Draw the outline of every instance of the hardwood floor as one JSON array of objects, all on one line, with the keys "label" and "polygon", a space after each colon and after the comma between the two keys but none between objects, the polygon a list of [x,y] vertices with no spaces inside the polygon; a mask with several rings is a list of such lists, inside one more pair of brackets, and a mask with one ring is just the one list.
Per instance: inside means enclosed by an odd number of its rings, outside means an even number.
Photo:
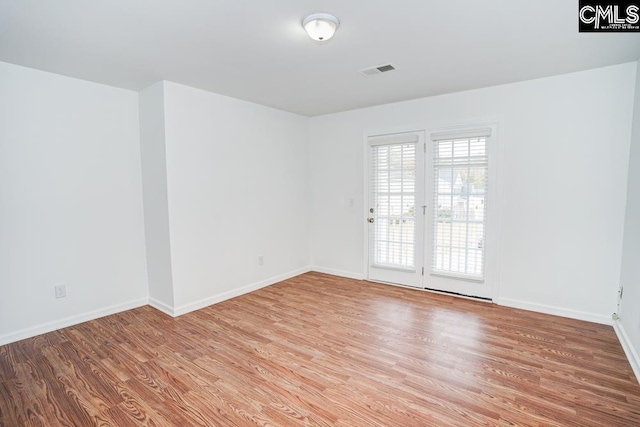
[{"label": "hardwood floor", "polygon": [[174,319],[150,307],[139,308],[0,347],[0,426],[183,426],[308,425],[371,426],[550,426],[640,426],[640,388],[611,327],[384,285],[310,273]]}]

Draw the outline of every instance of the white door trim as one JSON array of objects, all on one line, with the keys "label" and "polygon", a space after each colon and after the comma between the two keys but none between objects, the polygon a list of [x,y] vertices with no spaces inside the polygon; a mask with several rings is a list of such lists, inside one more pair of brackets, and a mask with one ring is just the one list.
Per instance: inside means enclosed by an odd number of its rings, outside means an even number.
[{"label": "white door trim", "polygon": [[375,137],[381,137],[407,133],[421,133],[424,142],[426,135],[425,126],[413,126],[411,127],[403,127],[381,130],[372,130],[364,132],[362,145],[363,149],[363,191],[364,195],[362,212],[363,242],[364,257],[363,258],[363,277],[367,280],[371,280],[369,276],[369,224],[366,219],[370,211],[368,211],[370,202],[369,198],[369,150],[370,148],[369,139]]},{"label": "white door trim", "polygon": [[[363,178],[363,204],[361,213],[363,236],[362,246],[364,251],[363,262],[363,277],[368,281],[369,251],[369,236],[367,218],[369,203],[368,185],[369,181],[368,146],[369,137],[411,132],[424,132],[426,141],[431,132],[454,130],[464,128],[496,127],[493,149],[489,154],[491,159],[490,171],[492,178],[489,183],[494,216],[491,228],[491,243],[493,256],[485,260],[485,280],[491,277],[492,301],[498,301],[500,297],[500,287],[501,275],[500,262],[503,245],[502,241],[503,237],[502,232],[503,219],[502,212],[505,205],[505,199],[503,185],[505,181],[505,169],[503,164],[505,145],[505,134],[504,117],[499,115],[482,118],[471,118],[467,120],[463,120],[436,122],[428,122],[411,126],[399,127],[389,127],[382,129],[370,129],[363,132],[362,146]],[[425,264],[425,274],[427,269]]]},{"label": "white door trim", "polygon": [[[483,283],[486,293],[478,296],[496,301],[499,297],[499,263],[502,244],[502,212],[504,206],[501,183],[504,182],[502,176],[502,136],[503,128],[501,120],[490,120],[486,121],[472,121],[446,124],[441,126],[434,125],[427,127],[426,132],[428,144],[427,152],[431,148],[430,137],[432,133],[470,130],[484,128],[491,128],[492,132],[490,143],[488,147],[489,164],[488,169],[487,217],[486,222],[487,233],[486,238],[485,267]],[[425,271],[424,284],[425,288],[437,291],[449,292],[474,296],[467,290],[471,288],[467,284],[474,281],[463,277],[456,278],[455,275],[445,276],[435,273],[431,273],[431,263],[430,256],[432,252],[430,235],[426,235],[424,243],[428,246],[425,251]],[[429,277],[438,279],[442,277],[451,278],[451,287],[447,289],[429,286]],[[431,166],[432,158],[427,158],[427,177],[431,174]],[[428,234],[431,223],[430,218],[426,231]],[[427,203],[433,202],[428,199]],[[431,191],[427,192],[431,195]]]}]

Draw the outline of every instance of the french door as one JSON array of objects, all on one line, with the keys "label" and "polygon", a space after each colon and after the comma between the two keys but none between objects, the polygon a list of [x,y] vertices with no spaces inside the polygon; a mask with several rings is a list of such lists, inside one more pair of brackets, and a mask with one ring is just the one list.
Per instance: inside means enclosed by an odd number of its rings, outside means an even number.
[{"label": "french door", "polygon": [[369,222],[369,262],[368,275],[370,280],[393,283],[422,288],[422,272],[424,252],[424,217],[422,210],[424,203],[424,186],[419,184],[424,181],[424,158],[423,151],[424,133],[403,133],[369,138],[369,204],[367,221]]},{"label": "french door", "polygon": [[483,298],[491,298],[493,292],[485,279],[485,266],[487,210],[488,159],[491,128],[429,133],[427,140],[423,131],[368,137],[368,144],[368,276],[370,280],[436,290]]}]

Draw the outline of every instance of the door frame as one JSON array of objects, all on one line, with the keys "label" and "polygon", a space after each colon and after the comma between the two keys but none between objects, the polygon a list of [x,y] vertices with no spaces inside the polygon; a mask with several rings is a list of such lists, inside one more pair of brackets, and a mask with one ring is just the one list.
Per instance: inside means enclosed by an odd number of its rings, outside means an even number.
[{"label": "door frame", "polygon": [[[491,286],[491,300],[495,302],[500,299],[500,262],[502,249],[503,209],[505,205],[503,185],[504,181],[504,167],[502,159],[504,159],[504,118],[500,116],[480,119],[459,120],[402,127],[390,127],[383,129],[374,129],[363,132],[362,152],[363,178],[363,203],[361,215],[363,235],[363,276],[365,280],[370,280],[369,275],[369,225],[366,220],[368,214],[369,200],[369,146],[368,141],[370,137],[390,135],[401,133],[423,133],[425,144],[429,140],[432,133],[437,132],[486,127],[491,127],[495,134],[492,138],[493,142],[489,148],[489,174],[488,185],[490,189],[490,199],[491,216],[487,215],[487,229],[484,282]],[[427,247],[430,243],[427,217],[425,218],[424,237],[424,258],[423,263],[425,270],[423,278],[423,288],[418,288],[385,282],[380,282],[386,284],[430,292],[451,294],[444,291],[425,289],[427,278],[430,274],[430,262],[427,258],[429,251]],[[425,155],[425,162],[431,161],[429,157]],[[427,171],[428,163],[425,163],[425,178]],[[427,206],[430,202],[425,199]]]},{"label": "door frame", "polygon": [[[363,226],[363,249],[364,253],[363,262],[363,276],[365,280],[375,282],[405,287],[411,289],[421,290],[422,288],[387,282],[380,282],[369,278],[369,263],[370,259],[369,248],[369,224],[366,220],[369,213],[370,194],[369,189],[369,181],[370,177],[369,170],[369,138],[389,136],[406,133],[421,133],[423,141],[426,141],[427,135],[426,126],[419,126],[405,127],[387,128],[383,130],[373,130],[364,132],[363,139],[363,179],[363,204],[361,217]],[[420,260],[421,263],[425,261]]]},{"label": "door frame", "polygon": [[[422,289],[424,270],[424,241],[422,245],[417,244],[425,238],[426,216],[421,217],[417,213],[414,231],[415,235],[414,255],[415,269],[411,269],[377,266],[371,265],[371,247],[367,246],[365,258],[367,262],[365,276],[367,280],[384,283],[398,284],[416,289]],[[425,192],[423,188],[420,196],[418,180],[424,181],[424,175],[426,168],[424,164],[424,152],[420,151],[420,146],[426,146],[426,135],[424,130],[412,131],[387,133],[380,135],[371,135],[367,137],[365,157],[367,179],[372,178],[369,176],[372,147],[380,145],[387,145],[383,142],[371,141],[377,139],[401,140],[408,135],[417,137],[415,144],[416,168],[416,180],[414,201],[417,205],[420,201],[424,203]],[[367,217],[373,215],[367,210],[373,206],[370,206],[370,182],[367,181],[365,187],[366,196],[364,209]],[[371,235],[371,224],[365,223],[368,245],[372,243],[369,239]],[[398,275],[403,275],[406,281],[415,281],[415,284],[397,283],[393,279],[401,281]],[[377,280],[371,277],[372,270],[378,268],[379,273]],[[420,165],[422,170],[418,169]]]}]

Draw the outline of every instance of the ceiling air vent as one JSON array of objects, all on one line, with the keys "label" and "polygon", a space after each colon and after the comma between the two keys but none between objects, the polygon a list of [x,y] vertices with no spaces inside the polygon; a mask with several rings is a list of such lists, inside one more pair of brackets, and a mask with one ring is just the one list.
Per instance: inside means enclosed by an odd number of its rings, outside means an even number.
[{"label": "ceiling air vent", "polygon": [[387,72],[395,70],[395,66],[388,64],[384,65],[383,65],[371,68],[360,70],[359,72],[365,76],[370,76]]}]

